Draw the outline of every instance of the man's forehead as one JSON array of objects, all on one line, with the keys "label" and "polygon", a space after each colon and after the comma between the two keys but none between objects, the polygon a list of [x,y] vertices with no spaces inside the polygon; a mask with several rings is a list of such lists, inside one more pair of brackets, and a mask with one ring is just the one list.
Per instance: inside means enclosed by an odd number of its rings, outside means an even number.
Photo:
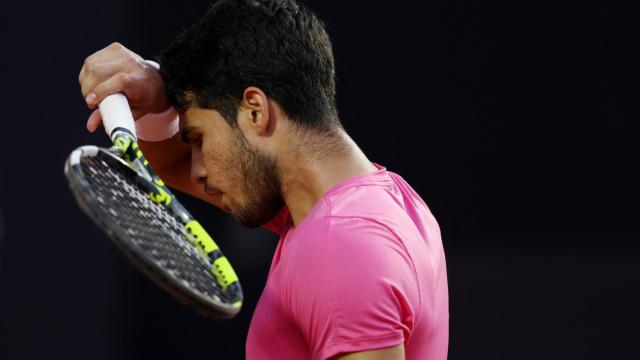
[{"label": "man's forehead", "polygon": [[184,137],[190,132],[196,130],[196,128],[200,126],[200,121],[198,121],[198,117],[196,116],[190,111],[187,109],[183,111],[177,111],[179,116],[179,129],[180,127],[182,137]]},{"label": "man's forehead", "polygon": [[217,110],[195,107],[190,107],[184,111],[178,111],[179,119],[180,129],[189,128],[192,130],[198,130],[211,129],[217,132],[222,130],[221,128],[228,124]]},{"label": "man's forehead", "polygon": [[181,128],[186,127],[193,126],[194,122],[198,120],[199,116],[197,116],[198,114],[194,112],[193,108],[189,107],[191,108],[183,109],[175,109],[178,113],[180,121],[181,127]]}]

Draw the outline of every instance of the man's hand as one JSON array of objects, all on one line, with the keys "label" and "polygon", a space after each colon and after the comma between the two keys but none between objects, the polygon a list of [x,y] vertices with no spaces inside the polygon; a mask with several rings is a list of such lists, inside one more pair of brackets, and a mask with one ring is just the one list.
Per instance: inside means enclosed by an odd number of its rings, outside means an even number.
[{"label": "man's hand", "polygon": [[[168,109],[170,105],[166,97],[164,83],[157,69],[148,63],[141,57],[116,42],[86,58],[79,75],[79,81],[82,93],[89,108],[96,110],[98,104],[107,96],[121,91],[128,99],[134,118],[137,119],[148,113],[158,113]],[[97,110],[90,115],[86,125],[89,131],[93,132],[100,126],[102,121]]]}]

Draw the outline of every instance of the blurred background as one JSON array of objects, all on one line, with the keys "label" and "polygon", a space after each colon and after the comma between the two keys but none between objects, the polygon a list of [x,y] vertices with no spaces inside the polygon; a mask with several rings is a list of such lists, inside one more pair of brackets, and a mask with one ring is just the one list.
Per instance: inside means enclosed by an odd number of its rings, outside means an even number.
[{"label": "blurred background", "polygon": [[[458,0],[421,2],[305,1],[325,21],[334,44],[337,68],[339,113],[346,128],[371,159],[402,175],[421,194],[440,223],[448,261],[451,319],[449,359],[595,359],[640,358],[637,346],[640,294],[640,233],[638,229],[638,121],[640,117],[637,20],[632,9],[611,4]],[[0,17],[0,63],[3,137],[0,147],[0,359],[111,359],[196,358],[243,359],[248,322],[263,287],[277,238],[263,230],[246,230],[212,207],[186,198],[184,202],[214,235],[237,270],[245,290],[246,305],[237,319],[213,323],[180,305],[136,271],[76,206],[63,177],[63,164],[70,151],[82,144],[108,145],[105,134],[89,135],[83,126],[88,114],[76,79],[84,58],[115,40],[151,59],[172,37],[206,11],[209,1],[154,1],[24,0],[4,2]]]}]

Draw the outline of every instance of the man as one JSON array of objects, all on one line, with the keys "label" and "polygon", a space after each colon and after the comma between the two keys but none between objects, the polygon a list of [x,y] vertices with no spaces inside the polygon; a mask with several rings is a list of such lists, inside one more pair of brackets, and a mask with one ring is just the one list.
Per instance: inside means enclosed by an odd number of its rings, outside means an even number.
[{"label": "man", "polygon": [[[213,5],[203,18],[176,38],[160,56],[160,70],[119,44],[113,44],[87,58],[78,78],[87,104],[94,109],[106,95],[122,91],[128,98],[136,120],[143,151],[155,170],[169,185],[222,208],[248,227],[262,226],[280,234],[266,286],[253,315],[246,346],[247,359],[446,359],[448,334],[448,295],[445,261],[438,225],[422,199],[398,176],[370,162],[341,126],[335,103],[334,63],[330,41],[322,23],[307,9],[287,0],[224,0]],[[100,125],[99,113],[94,111],[86,126],[92,132]],[[172,106],[180,115],[178,125]]]}]

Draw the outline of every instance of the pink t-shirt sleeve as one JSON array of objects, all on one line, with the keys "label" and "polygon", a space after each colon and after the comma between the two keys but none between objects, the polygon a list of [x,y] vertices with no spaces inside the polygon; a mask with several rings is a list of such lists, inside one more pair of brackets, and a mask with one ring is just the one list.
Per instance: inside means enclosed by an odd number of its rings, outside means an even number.
[{"label": "pink t-shirt sleeve", "polygon": [[284,305],[304,336],[314,359],[326,359],[341,353],[349,353],[391,347],[407,341],[411,335],[416,315],[413,310],[419,308],[419,291],[413,263],[401,241],[386,227],[369,219],[328,217],[318,220],[314,227],[315,238],[298,245],[296,257],[299,264],[294,264],[296,271],[304,273],[286,277],[291,280],[283,294]]}]

